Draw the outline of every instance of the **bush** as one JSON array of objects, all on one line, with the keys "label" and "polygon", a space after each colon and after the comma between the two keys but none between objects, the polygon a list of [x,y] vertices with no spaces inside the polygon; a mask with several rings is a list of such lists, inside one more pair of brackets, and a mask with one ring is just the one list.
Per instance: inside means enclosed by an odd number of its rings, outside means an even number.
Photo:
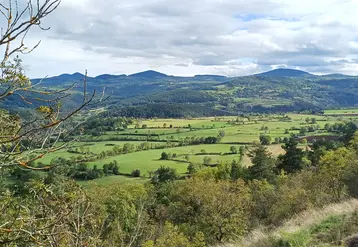
[{"label": "bush", "polygon": [[260,135],[259,140],[260,138],[260,143],[263,145],[270,145],[271,143],[271,136],[265,135]]},{"label": "bush", "polygon": [[137,170],[133,170],[131,173],[131,176],[134,177],[140,177],[141,173],[140,170],[136,169]]},{"label": "bush", "polygon": [[165,152],[162,152],[161,157],[160,159],[163,160],[168,160],[169,159],[169,155]]}]

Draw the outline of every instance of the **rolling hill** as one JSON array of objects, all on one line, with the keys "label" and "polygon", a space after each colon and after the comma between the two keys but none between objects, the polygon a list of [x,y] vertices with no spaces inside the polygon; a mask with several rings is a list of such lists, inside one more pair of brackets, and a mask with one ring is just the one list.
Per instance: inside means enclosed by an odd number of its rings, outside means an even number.
[{"label": "rolling hill", "polygon": [[277,69],[262,73],[258,74],[256,74],[256,76],[271,77],[311,77],[315,76],[305,71],[290,69],[285,69],[279,68],[281,69]]},{"label": "rolling hill", "polygon": [[[129,75],[114,75],[106,74],[88,78],[88,91],[96,90],[100,93],[104,87],[107,95],[112,95],[103,105],[116,115],[132,113],[136,115],[142,115],[137,111],[148,112],[141,114],[149,117],[156,116],[154,109],[158,109],[158,104],[162,105],[164,110],[159,115],[165,114],[172,109],[175,113],[167,114],[179,117],[192,116],[194,111],[198,111],[197,117],[203,114],[214,114],[223,115],[250,112],[280,112],[312,110],[317,111],[328,108],[349,107],[358,105],[358,77],[339,74],[333,74],[320,76],[311,74],[304,71],[288,69],[278,69],[250,76],[236,77],[232,78],[218,75],[198,75],[191,77],[183,77],[171,76],[151,70]],[[80,92],[83,74],[75,73],[61,75],[44,79],[42,86],[52,88],[61,88],[71,85],[76,81],[79,85],[73,91],[75,96],[76,91]],[[15,109],[19,107],[29,107],[22,104],[20,105],[15,98],[10,98],[2,103],[2,107]],[[73,105],[77,104],[76,97],[63,103]],[[33,79],[32,83],[37,83],[41,79]],[[177,113],[182,110],[182,114]],[[187,110],[183,111],[186,106]]]}]

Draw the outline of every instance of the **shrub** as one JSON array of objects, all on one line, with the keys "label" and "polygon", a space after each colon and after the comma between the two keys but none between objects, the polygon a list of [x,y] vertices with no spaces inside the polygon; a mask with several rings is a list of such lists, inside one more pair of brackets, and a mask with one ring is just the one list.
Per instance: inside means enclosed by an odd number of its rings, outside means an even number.
[{"label": "shrub", "polygon": [[131,176],[134,177],[140,177],[141,173],[140,170],[136,169],[137,170],[133,170],[131,173]]}]

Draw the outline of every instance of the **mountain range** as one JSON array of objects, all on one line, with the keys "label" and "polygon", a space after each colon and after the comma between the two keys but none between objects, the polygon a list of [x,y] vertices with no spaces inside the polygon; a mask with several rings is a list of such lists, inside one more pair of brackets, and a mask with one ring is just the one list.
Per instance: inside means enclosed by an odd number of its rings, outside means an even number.
[{"label": "mountain range", "polygon": [[[311,110],[316,111],[328,108],[351,107],[358,105],[358,77],[340,74],[316,75],[304,71],[289,69],[278,69],[250,76],[230,77],[218,75],[199,75],[188,77],[171,76],[151,70],[129,75],[115,75],[105,74],[87,78],[88,91],[95,90],[102,92],[104,88],[107,95],[112,96],[102,105],[108,109],[107,114],[122,116],[147,117],[193,117],[205,115],[229,115],[247,112],[279,112]],[[75,82],[83,82],[84,75],[79,73],[61,75],[44,79],[42,86],[52,88],[60,88],[67,87]],[[25,107],[13,98],[2,103],[5,108],[12,108]],[[64,103],[69,106],[73,106],[80,100],[74,97]],[[82,89],[80,84],[73,90],[74,94]],[[41,79],[31,79],[32,83],[37,83]]]},{"label": "mountain range", "polygon": [[[119,75],[105,74],[99,75],[95,77],[87,77],[93,79],[104,79],[127,78],[125,77],[132,78],[142,78],[151,79],[166,78],[170,77],[175,78],[185,78],[210,79],[216,79],[221,80],[228,79],[234,77],[229,77],[221,75],[196,75],[192,77],[173,76],[162,73],[152,70],[145,71],[128,75],[124,74]],[[280,68],[269,71],[253,75],[253,76],[276,77],[326,77],[341,78],[343,77],[348,78],[353,76],[336,73],[335,74],[317,75],[312,74],[301,70]],[[73,74],[62,74],[58,76],[51,77],[46,79],[51,81],[56,80],[64,81],[71,80],[80,80],[84,78],[84,74],[77,72]],[[32,81],[36,82],[43,79],[32,79]]]}]

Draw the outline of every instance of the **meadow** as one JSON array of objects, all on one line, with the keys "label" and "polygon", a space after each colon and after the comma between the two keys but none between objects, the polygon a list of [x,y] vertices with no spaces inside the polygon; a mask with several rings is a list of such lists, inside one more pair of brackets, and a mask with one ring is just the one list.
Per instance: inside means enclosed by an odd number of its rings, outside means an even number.
[{"label": "meadow", "polygon": [[326,115],[350,115],[354,116],[354,115],[358,116],[358,109],[352,108],[349,108],[345,109],[341,109],[329,110],[325,110],[324,113]]},{"label": "meadow", "polygon": [[[238,152],[232,153],[230,149],[234,146],[238,151],[243,145],[247,149],[255,142],[259,141],[260,134],[270,136],[273,142],[278,138],[282,139],[293,134],[298,135],[302,138],[312,136],[330,136],[335,135],[324,129],[325,125],[358,119],[358,116],[352,116],[358,109],[328,110],[322,115],[296,114],[275,115],[241,116],[213,117],[188,119],[145,119],[137,120],[136,124],[131,125],[125,130],[103,132],[100,136],[83,136],[80,142],[48,155],[38,161],[47,164],[59,157],[65,158],[86,157],[86,154],[68,152],[72,149],[84,150],[92,155],[108,152],[115,147],[122,147],[129,144],[132,148],[130,152],[117,155],[110,155],[87,162],[90,168],[95,166],[99,168],[114,161],[118,162],[121,174],[128,174],[128,176],[110,176],[96,179],[95,183],[106,185],[114,181],[142,181],[149,178],[154,171],[162,166],[174,168],[182,175],[187,174],[187,168],[190,163],[199,165],[203,165],[206,158],[206,166],[215,166],[221,163],[239,161],[244,165],[250,165],[250,160],[245,154],[242,158]],[[218,144],[180,145],[181,141],[198,138],[217,137],[220,132],[223,136]],[[270,152],[275,156],[284,153],[280,143],[274,143],[269,146]],[[315,126],[315,130],[304,134],[300,133],[300,128]],[[133,170],[139,170],[141,178],[134,179],[129,176]],[[167,160],[162,160],[160,155],[164,152],[174,156]],[[137,147],[146,143],[154,148],[143,150]],[[81,182],[82,184],[93,183],[93,182]]]}]

